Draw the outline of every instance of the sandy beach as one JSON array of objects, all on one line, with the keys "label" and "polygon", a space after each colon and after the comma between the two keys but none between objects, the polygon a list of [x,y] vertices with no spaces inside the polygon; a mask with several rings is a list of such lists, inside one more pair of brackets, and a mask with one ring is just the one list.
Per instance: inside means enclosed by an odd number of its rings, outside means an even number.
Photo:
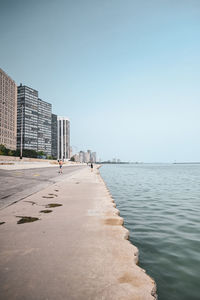
[{"label": "sandy beach", "polygon": [[[156,284],[138,265],[138,249],[128,241],[128,230],[123,227],[123,220],[120,216],[113,199],[99,173],[96,167],[92,173],[90,168],[85,168],[73,174],[65,181],[59,182],[38,192],[31,196],[0,211],[0,294],[0,299],[5,300],[17,299],[42,300],[86,299],[97,300],[109,299],[116,300],[151,300],[156,299]],[[33,222],[26,223],[27,219],[22,217],[31,217]]]}]

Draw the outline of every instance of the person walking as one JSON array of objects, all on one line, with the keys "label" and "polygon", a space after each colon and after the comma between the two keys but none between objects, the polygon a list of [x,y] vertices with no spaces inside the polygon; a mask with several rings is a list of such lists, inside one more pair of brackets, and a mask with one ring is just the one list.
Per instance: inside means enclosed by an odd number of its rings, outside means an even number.
[{"label": "person walking", "polygon": [[91,163],[91,172],[93,172],[93,163]]},{"label": "person walking", "polygon": [[63,165],[63,161],[61,160],[58,161],[59,165],[59,174],[63,173],[62,170]]}]

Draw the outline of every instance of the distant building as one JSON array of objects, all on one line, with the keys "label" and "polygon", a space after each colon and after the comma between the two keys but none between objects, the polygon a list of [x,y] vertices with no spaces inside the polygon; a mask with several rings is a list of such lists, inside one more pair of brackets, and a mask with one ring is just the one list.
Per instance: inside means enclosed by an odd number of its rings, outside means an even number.
[{"label": "distant building", "polygon": [[85,155],[83,154],[86,154],[82,151],[80,151],[79,154],[79,161],[80,163],[84,163],[85,162],[84,159]]},{"label": "distant building", "polygon": [[17,149],[21,149],[21,142],[22,144],[22,149],[26,149],[38,151],[43,151],[47,155],[51,155],[51,113],[52,107],[49,103],[42,100],[38,98],[38,91],[26,86],[22,86],[22,83],[18,86],[17,117]]},{"label": "distant building", "polygon": [[64,117],[58,117],[57,120],[57,158],[59,159],[63,159],[63,160],[71,158],[70,157],[70,122],[68,118]]},{"label": "distant building", "polygon": [[57,142],[58,133],[57,126],[57,115],[53,114],[51,116],[51,153],[52,157],[57,158],[58,156],[57,147],[58,149]]},{"label": "distant building", "polygon": [[78,154],[74,154],[73,157],[75,162],[79,162],[79,155]]},{"label": "distant building", "polygon": [[[91,150],[87,150],[87,152],[81,151],[77,154],[76,155],[76,161],[79,161],[81,163],[87,163],[91,162],[96,163],[97,161],[96,152],[91,152]],[[75,155],[72,156],[75,158]]]},{"label": "distant building", "polygon": [[90,162],[90,154],[87,152],[89,151],[85,152],[84,153],[84,162],[86,163]]},{"label": "distant building", "polygon": [[87,150],[88,158],[88,162],[91,162],[91,152],[92,154],[91,150]]},{"label": "distant building", "polygon": [[0,70],[0,144],[2,144],[6,147],[12,150],[16,150],[16,143],[17,121],[17,87],[14,81],[1,69]]},{"label": "distant building", "polygon": [[96,163],[97,159],[96,154],[96,152],[92,152],[91,155],[91,162]]}]

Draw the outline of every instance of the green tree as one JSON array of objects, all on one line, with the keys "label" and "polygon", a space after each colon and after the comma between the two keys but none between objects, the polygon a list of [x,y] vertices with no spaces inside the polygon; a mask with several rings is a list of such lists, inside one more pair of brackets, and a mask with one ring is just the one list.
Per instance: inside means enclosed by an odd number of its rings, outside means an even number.
[{"label": "green tree", "polygon": [[51,160],[55,159],[50,155],[49,156],[48,154],[47,159]]},{"label": "green tree", "polygon": [[9,151],[11,150],[7,148],[2,144],[0,144],[0,155],[8,155]]}]

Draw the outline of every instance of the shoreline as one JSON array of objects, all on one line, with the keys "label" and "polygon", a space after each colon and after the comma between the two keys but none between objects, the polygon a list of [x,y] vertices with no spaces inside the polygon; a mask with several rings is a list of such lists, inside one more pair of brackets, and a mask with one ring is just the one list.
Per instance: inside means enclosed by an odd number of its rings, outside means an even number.
[{"label": "shoreline", "polygon": [[[120,216],[114,200],[97,167],[92,173],[89,168],[84,168],[63,182],[59,182],[5,209],[0,212],[0,222],[6,222],[0,226],[1,240],[0,249],[1,283],[2,299],[19,299],[23,298],[32,299],[95,299],[104,299],[123,300],[128,299],[153,300],[157,299],[155,281],[138,266],[138,249],[128,240],[129,232],[123,225],[123,220]],[[39,218],[38,222],[17,225],[18,216],[29,216]],[[40,211],[52,203],[62,205],[52,209],[51,213],[44,214]]]},{"label": "shoreline", "polygon": [[153,285],[154,285],[152,290],[151,292],[151,296],[155,297],[153,299],[157,300],[158,299],[156,282],[155,281],[151,276],[147,274],[145,269],[141,268],[139,265],[139,250],[129,239],[129,230],[125,227],[124,223],[124,219],[121,217],[120,216],[120,210],[117,209],[117,206],[115,202],[114,198],[111,193],[105,181],[101,175],[99,170],[102,166],[100,165],[98,168],[98,173],[100,177],[100,178],[105,186],[106,189],[113,204],[114,209],[116,210],[116,214],[121,218],[122,222],[122,224],[120,224],[126,231],[126,233],[124,235],[124,239],[133,247],[136,252],[134,252],[134,256],[135,264],[138,265],[139,268],[146,273],[146,274],[152,281]]}]

